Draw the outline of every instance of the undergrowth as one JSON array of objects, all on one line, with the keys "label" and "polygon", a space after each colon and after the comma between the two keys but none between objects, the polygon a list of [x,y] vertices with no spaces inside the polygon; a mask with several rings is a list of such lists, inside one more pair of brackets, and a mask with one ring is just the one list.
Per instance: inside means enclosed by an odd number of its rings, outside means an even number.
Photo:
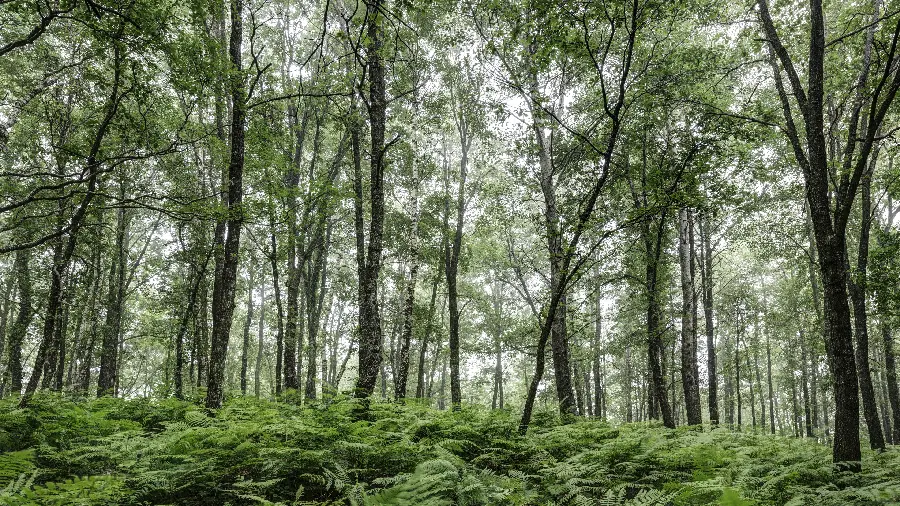
[{"label": "undergrowth", "polygon": [[592,420],[562,425],[550,414],[541,415],[527,437],[518,436],[516,413],[468,407],[457,413],[431,410],[417,405],[372,404],[365,421],[357,421],[358,406],[349,398],[310,408],[245,398],[234,399],[212,416],[195,404],[180,401],[102,399],[75,401],[55,396],[37,396],[28,409],[17,409],[14,400],[0,400],[0,505],[252,505],[628,505],[871,505],[900,504],[900,450],[865,454],[862,474],[835,473],[830,463],[830,449],[809,441],[707,428],[668,429],[648,424],[610,425]]}]

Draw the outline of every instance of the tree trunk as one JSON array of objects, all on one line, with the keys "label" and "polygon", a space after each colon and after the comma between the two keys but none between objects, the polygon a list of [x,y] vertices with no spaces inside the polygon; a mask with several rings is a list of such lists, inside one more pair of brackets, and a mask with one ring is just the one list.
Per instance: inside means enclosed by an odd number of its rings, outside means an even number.
[{"label": "tree trunk", "polygon": [[872,160],[861,184],[861,219],[857,261],[855,276],[847,276],[848,289],[852,303],[856,340],[856,354],[855,358],[858,371],[859,388],[862,400],[864,416],[868,430],[870,446],[873,450],[883,450],[886,445],[878,413],[869,359],[869,348],[868,325],[866,306],[867,273],[869,242],[872,217],[871,202],[871,179],[878,153],[877,147],[872,154]]},{"label": "tree trunk", "polygon": [[603,401],[603,391],[605,387],[601,374],[601,364],[602,322],[602,294],[599,290],[596,296],[595,319],[595,326],[591,354],[591,366],[594,385],[593,411],[595,416],[605,421]]},{"label": "tree trunk", "polygon": [[[537,113],[532,125],[537,146],[540,169],[540,185],[544,200],[544,219],[550,268],[550,293],[555,293],[562,285],[564,251],[560,229],[560,220],[557,207],[556,186],[549,143],[544,132],[546,118],[535,107],[533,113]],[[572,381],[571,367],[569,361],[569,347],[566,322],[566,294],[562,293],[552,322],[551,337],[551,345],[556,388],[560,412],[564,415],[574,415],[576,410]],[[536,104],[540,103],[536,76],[532,76],[532,99]]]},{"label": "tree trunk", "polygon": [[258,327],[257,331],[258,335],[258,343],[256,359],[254,371],[254,394],[256,398],[260,398],[261,392],[261,373],[264,351],[264,333],[265,311],[265,284],[264,277],[261,276],[259,290],[259,306]]},{"label": "tree trunk", "polygon": [[430,298],[428,318],[426,325],[425,331],[420,344],[418,369],[417,374],[416,398],[421,399],[425,397],[426,378],[425,373],[426,367],[425,365],[428,341],[432,334],[433,324],[436,308],[436,300],[437,290],[440,280],[439,276],[435,275],[432,285],[431,298]]},{"label": "tree trunk", "polygon": [[660,312],[658,298],[656,262],[648,261],[646,267],[647,299],[648,364],[650,369],[651,389],[652,395],[648,396],[653,407],[650,411],[651,418],[655,418],[661,415],[664,425],[668,428],[675,428],[675,423],[671,407],[667,396],[664,375],[661,362],[663,350],[662,335],[663,331],[660,324]]},{"label": "tree trunk", "polygon": [[692,226],[691,213],[686,207],[679,210],[679,256],[681,271],[682,306],[681,319],[681,376],[684,393],[686,414],[688,425],[698,425],[702,423],[701,404],[700,398],[695,319],[695,291],[693,275],[693,243],[691,230]]},{"label": "tree trunk", "polygon": [[801,378],[805,420],[805,429],[806,437],[812,438],[814,437],[812,425],[811,407],[809,393],[807,365],[807,345],[806,336],[801,330],[799,335],[801,356]]},{"label": "tree trunk", "polygon": [[[455,230],[452,241],[445,245],[445,269],[448,292],[449,322],[450,379],[451,401],[453,410],[459,410],[461,406],[459,325],[460,313],[458,306],[458,296],[457,279],[459,260],[461,249],[465,210],[465,188],[467,180],[468,164],[468,153],[472,140],[464,117],[460,115],[460,127],[461,155],[459,167],[459,175],[456,202],[456,219]],[[448,215],[449,194],[445,198],[445,216]]]},{"label": "tree trunk", "polygon": [[[128,243],[129,221],[124,208],[117,209],[116,247],[110,272],[108,293],[106,307],[106,319],[103,328],[103,336],[100,361],[97,396],[112,395],[115,388],[116,372],[118,368],[118,350],[125,291],[125,273],[128,262]],[[124,183],[120,181],[120,198],[124,198]]]},{"label": "tree trunk", "polygon": [[893,438],[896,445],[900,440],[900,389],[898,385],[896,366],[896,361],[892,336],[891,331],[886,322],[882,324],[882,335],[885,357],[885,369],[887,386],[893,425]]},{"label": "tree trunk", "polygon": [[226,237],[224,241],[222,273],[215,281],[213,302],[213,327],[211,342],[209,376],[207,385],[206,408],[211,409],[220,408],[224,399],[225,364],[229,338],[235,303],[234,298],[239,256],[240,236],[243,219],[242,199],[243,195],[244,150],[246,113],[246,93],[241,61],[242,43],[242,20],[243,0],[231,0],[230,12],[231,18],[231,29],[229,45],[229,53],[232,70],[229,83],[232,103],[229,164],[228,168]]},{"label": "tree trunk", "polygon": [[246,396],[248,381],[248,373],[250,346],[250,332],[254,315],[253,301],[252,298],[254,287],[254,274],[255,260],[251,259],[250,265],[248,269],[248,275],[246,315],[244,324],[241,360],[240,381],[241,395]]},{"label": "tree trunk", "polygon": [[[742,406],[741,387],[740,364],[740,330],[738,330],[735,339],[735,352],[734,356],[735,376],[734,383],[735,381],[736,409],[736,426],[738,431],[740,431],[742,427]],[[739,316],[739,326],[743,326]]]},{"label": "tree trunk", "polygon": [[199,269],[194,268],[193,281],[188,294],[188,303],[184,312],[181,317],[175,344],[175,366],[174,375],[175,397],[179,399],[184,399],[183,388],[183,369],[184,357],[183,344],[188,328],[190,318],[195,312],[196,304],[201,283],[205,276],[206,269],[211,255],[211,250],[209,251]]},{"label": "tree trunk", "polygon": [[[403,321],[399,356],[398,361],[398,369],[395,379],[395,399],[406,399],[410,356],[410,349],[414,323],[414,312],[415,292],[419,262],[418,242],[420,211],[418,200],[418,186],[413,190],[412,203],[414,217],[411,231],[410,258],[411,266],[407,285],[402,317]],[[415,161],[413,161],[413,179],[419,184]]]},{"label": "tree trunk", "polygon": [[[387,104],[385,71],[382,54],[384,31],[382,25],[383,0],[371,0],[366,4],[367,36],[365,43],[369,86],[369,98],[368,109],[370,124],[370,198],[371,218],[369,226],[368,245],[364,255],[361,246],[366,239],[362,237],[361,208],[361,176],[358,169],[355,184],[357,188],[357,243],[358,247],[360,307],[359,314],[360,339],[359,354],[359,373],[355,395],[360,398],[368,398],[373,393],[382,361],[383,337],[378,300],[378,282],[382,260],[382,246],[385,208],[384,203],[384,168],[386,113]],[[359,160],[358,130],[353,130],[357,139],[354,143],[354,157],[357,165]]]},{"label": "tree trunk", "polygon": [[771,349],[769,339],[767,335],[766,340],[767,375],[769,407],[770,432],[774,435],[776,432],[775,417],[774,394],[772,371]]},{"label": "tree trunk", "polygon": [[708,400],[708,405],[710,422],[714,425],[719,423],[717,362],[715,341],[713,311],[713,270],[711,233],[709,219],[704,214],[699,221],[699,229],[701,240],[701,274],[705,328],[707,348]]},{"label": "tree trunk", "polygon": [[[16,277],[18,296],[18,314],[8,334],[8,362],[5,375],[9,377],[10,391],[17,395],[21,394],[23,377],[22,356],[22,345],[34,314],[32,303],[32,284],[30,274],[30,267],[31,253],[30,249],[23,249],[16,252],[13,269]],[[4,384],[6,384],[6,378],[4,378]]]},{"label": "tree trunk", "polygon": [[277,246],[277,241],[275,233],[274,218],[270,214],[270,227],[271,231],[270,235],[271,249],[269,258],[272,271],[272,281],[277,313],[276,352],[276,360],[274,376],[275,384],[275,393],[276,397],[280,396],[282,391],[282,368],[284,348],[284,311],[281,296],[281,292],[278,263]]}]

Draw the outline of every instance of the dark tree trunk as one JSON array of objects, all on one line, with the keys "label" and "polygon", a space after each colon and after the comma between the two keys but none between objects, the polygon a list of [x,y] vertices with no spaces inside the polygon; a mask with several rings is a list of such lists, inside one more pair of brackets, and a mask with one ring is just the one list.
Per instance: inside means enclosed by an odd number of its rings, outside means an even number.
[{"label": "dark tree trunk", "polygon": [[254,276],[255,260],[251,260],[248,272],[246,315],[243,330],[243,337],[241,357],[240,384],[241,394],[245,396],[247,392],[248,380],[248,373],[250,346],[250,332],[254,315],[254,310],[252,297],[254,288]]},{"label": "dark tree trunk", "polygon": [[[461,134],[462,150],[456,202],[456,224],[453,239],[445,244],[445,269],[448,292],[449,324],[450,379],[451,401],[453,410],[459,410],[461,406],[460,362],[459,325],[460,313],[458,306],[458,299],[457,276],[462,240],[463,224],[465,209],[465,188],[467,176],[468,151],[471,140],[467,135]],[[449,194],[445,198],[445,206],[449,206]],[[445,209],[445,217],[450,212]]]},{"label": "dark tree trunk", "polygon": [[402,330],[401,334],[399,356],[397,360],[398,366],[395,378],[395,399],[400,400],[406,398],[410,357],[410,352],[411,340],[413,332],[413,314],[415,298],[415,288],[418,269],[418,260],[414,257],[407,283],[402,316]]},{"label": "dark tree trunk", "polygon": [[811,407],[809,393],[807,365],[807,336],[801,331],[799,337],[800,341],[801,361],[801,377],[805,422],[805,429],[806,437],[812,438],[814,437],[812,425]]},{"label": "dark tree trunk", "polygon": [[605,387],[601,373],[601,364],[602,322],[602,294],[599,290],[596,296],[595,319],[595,326],[591,354],[591,366],[594,385],[593,395],[593,410],[595,416],[605,420],[603,400],[603,391]]},{"label": "dark tree trunk", "polygon": [[327,222],[327,217],[323,211],[320,216],[318,228],[314,242],[319,244],[307,276],[306,294],[307,326],[308,345],[307,350],[307,372],[304,396],[307,400],[316,398],[316,376],[318,372],[318,367],[316,362],[319,352],[319,346],[318,339],[326,292],[327,274],[327,258],[331,237],[331,227]]},{"label": "dark tree trunk", "polygon": [[426,378],[425,374],[426,366],[425,364],[428,344],[428,340],[431,336],[436,308],[436,300],[437,290],[440,280],[439,276],[435,275],[432,285],[431,298],[430,298],[428,318],[426,325],[425,331],[420,344],[417,377],[416,398],[421,399],[425,397],[426,391]]},{"label": "dark tree trunk", "polygon": [[885,373],[893,425],[893,438],[896,445],[900,440],[900,389],[898,385],[895,354],[893,341],[891,331],[886,322],[882,324],[882,336],[885,358]]},{"label": "dark tree trunk", "polygon": [[688,425],[698,425],[702,423],[702,419],[697,358],[696,312],[695,301],[694,267],[691,212],[686,208],[682,208],[679,212],[679,256],[681,271],[682,306],[681,319],[681,376]]},{"label": "dark tree trunk", "polygon": [[[900,29],[900,21],[896,25],[887,58],[877,60],[875,94],[869,96],[866,92],[872,61],[871,55],[877,19],[868,26],[858,79],[853,85],[855,92],[847,110],[849,114],[845,121],[848,139],[840,156],[841,176],[835,181],[836,189],[831,188],[830,169],[839,163],[835,160],[829,161],[825,138],[824,99],[825,22],[821,0],[811,0],[809,14],[810,38],[807,67],[808,86],[804,89],[790,55],[780,40],[766,0],[758,0],[758,11],[772,56],[771,61],[786,123],[785,131],[804,176],[807,201],[809,205],[822,278],[826,348],[834,384],[835,410],[833,457],[834,463],[847,463],[848,469],[859,470],[861,455],[859,440],[859,388],[847,291],[846,230],[856,193],[874,146],[877,133],[900,88],[900,76],[897,71],[895,50]],[[802,115],[805,143],[801,143],[799,130],[795,125],[791,95],[797,100]],[[790,85],[790,94],[781,78],[781,67],[787,75]]]},{"label": "dark tree trunk", "polygon": [[175,397],[179,399],[184,399],[183,387],[184,351],[183,352],[184,340],[187,334],[190,318],[195,314],[200,286],[205,277],[205,273],[213,250],[209,250],[199,268],[192,266],[193,275],[189,278],[193,280],[189,289],[187,305],[185,310],[180,319],[178,331],[175,343],[175,358],[174,377]]},{"label": "dark tree trunk", "polygon": [[709,219],[705,216],[701,216],[699,223],[699,229],[702,247],[701,256],[701,274],[705,328],[707,348],[708,400],[708,405],[710,422],[715,426],[719,421],[717,364],[714,327],[713,308],[713,270],[711,233]]},{"label": "dark tree trunk", "polygon": [[211,339],[209,376],[207,386],[206,406],[209,410],[220,408],[224,399],[225,364],[229,337],[235,303],[235,288],[239,258],[240,235],[243,219],[242,205],[246,108],[246,94],[241,60],[242,44],[242,20],[243,0],[230,0],[231,29],[229,45],[229,53],[232,70],[229,83],[232,105],[230,141],[230,153],[227,178],[227,215],[221,276],[215,280],[213,306],[213,329]]},{"label": "dark tree trunk", "polygon": [[755,375],[756,383],[759,393],[760,410],[761,414],[760,423],[764,433],[766,428],[766,403],[761,374],[759,359],[759,351],[760,343],[758,331],[760,322],[757,317],[755,338],[753,344],[753,356],[754,364],[753,366]]},{"label": "dark tree trunk", "polygon": [[[11,312],[12,301],[11,299],[16,280],[16,270],[14,265],[12,270],[7,276],[5,280],[5,285],[2,294],[2,300],[0,300],[0,361],[4,356],[7,342],[8,326],[9,316]],[[3,390],[6,383],[6,364],[0,363],[0,369],[4,372],[0,377],[0,398],[3,398]]]},{"label": "dark tree trunk", "polygon": [[259,295],[260,299],[259,304],[258,329],[258,343],[256,359],[254,371],[254,394],[256,398],[260,398],[261,392],[261,373],[264,351],[264,332],[265,310],[265,281],[262,275],[260,280]]},{"label": "dark tree trunk", "polygon": [[282,302],[278,263],[277,242],[274,225],[274,219],[270,214],[270,226],[271,230],[270,239],[271,244],[270,259],[273,281],[273,288],[277,312],[276,347],[276,360],[274,377],[275,381],[275,393],[276,397],[281,395],[282,389],[282,368],[284,348],[284,311]]},{"label": "dark tree trunk", "polygon": [[861,220],[856,270],[853,276],[847,276],[848,287],[852,305],[856,339],[856,362],[858,370],[860,392],[862,400],[864,416],[868,430],[870,446],[873,450],[881,450],[885,448],[885,442],[877,407],[869,359],[869,348],[868,325],[866,306],[867,273],[870,232],[872,219],[871,200],[871,179],[878,153],[877,147],[872,154],[872,161],[863,177],[861,185]]},{"label": "dark tree trunk", "polygon": [[360,341],[359,352],[359,373],[355,395],[360,398],[368,398],[373,393],[382,361],[383,338],[378,297],[378,282],[382,261],[383,234],[385,207],[384,202],[384,168],[386,113],[387,104],[385,70],[381,53],[383,45],[383,0],[370,0],[366,5],[367,18],[365,52],[367,63],[369,90],[368,112],[370,123],[370,198],[371,218],[369,226],[368,244],[364,254],[361,245],[366,241],[362,234],[361,177],[358,165],[359,157],[358,130],[353,129],[357,139],[354,143],[354,158],[357,165],[356,177],[357,209],[357,254],[359,266],[359,293],[360,299],[359,322]]},{"label": "dark tree trunk", "polygon": [[[34,314],[32,303],[32,285],[30,273],[31,250],[23,249],[16,252],[13,269],[16,277],[18,296],[18,311],[17,316],[8,334],[8,361],[5,376],[9,377],[10,392],[21,395],[23,378],[22,353],[22,345]],[[7,383],[5,377],[3,383]]]},{"label": "dark tree trunk", "polygon": [[[120,208],[117,212],[116,243],[116,248],[110,272],[106,309],[106,319],[103,328],[103,337],[101,351],[97,396],[113,395],[115,390],[116,374],[118,367],[118,355],[119,341],[125,293],[125,273],[128,262],[128,236],[129,220],[124,209]],[[124,197],[124,188],[120,181],[120,197]]]}]

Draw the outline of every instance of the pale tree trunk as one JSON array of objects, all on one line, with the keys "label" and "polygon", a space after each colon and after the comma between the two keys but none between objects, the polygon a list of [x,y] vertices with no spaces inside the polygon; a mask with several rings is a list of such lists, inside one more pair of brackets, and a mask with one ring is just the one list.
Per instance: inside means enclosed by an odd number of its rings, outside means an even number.
[{"label": "pale tree trunk", "polygon": [[265,279],[261,275],[259,290],[259,306],[258,327],[257,331],[258,337],[258,343],[257,352],[254,370],[254,394],[257,399],[261,394],[261,373],[264,351],[265,300]]},{"label": "pale tree trunk", "polygon": [[683,208],[679,210],[679,256],[681,271],[682,306],[681,319],[681,377],[688,425],[698,425],[702,423],[701,404],[699,386],[699,374],[697,360],[695,293],[693,266],[694,262],[691,235],[692,222],[690,210]]},{"label": "pale tree trunk", "polygon": [[768,335],[767,334],[766,341],[767,374],[769,409],[770,432],[774,435],[776,433],[774,395],[772,371],[771,348]]},{"label": "pale tree trunk", "polygon": [[416,161],[412,160],[413,167],[412,171],[415,187],[413,191],[412,199],[413,221],[411,229],[411,239],[409,256],[411,264],[402,313],[402,327],[397,371],[395,375],[395,399],[400,400],[406,398],[410,358],[410,348],[414,325],[414,313],[415,291],[419,266],[419,253],[418,249],[420,209],[418,199],[419,185]]},{"label": "pale tree trunk", "polygon": [[439,276],[435,275],[432,285],[431,298],[430,298],[428,318],[423,336],[420,344],[417,377],[416,398],[421,399],[425,397],[426,391],[426,357],[428,346],[428,341],[432,334],[433,324],[436,308],[436,300],[437,290],[440,280]]}]

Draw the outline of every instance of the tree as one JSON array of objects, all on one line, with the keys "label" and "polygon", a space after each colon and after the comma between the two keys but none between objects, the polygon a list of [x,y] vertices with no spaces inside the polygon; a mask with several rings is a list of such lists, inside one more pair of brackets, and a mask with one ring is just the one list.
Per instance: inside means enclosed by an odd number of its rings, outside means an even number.
[{"label": "tree", "polygon": [[[821,0],[812,0],[808,11],[809,37],[807,83],[804,87],[791,55],[782,42],[766,0],[758,0],[758,13],[770,54],[771,65],[784,119],[782,127],[804,176],[807,202],[810,208],[823,285],[826,345],[833,382],[835,402],[835,432],[833,454],[835,463],[847,463],[853,470],[861,457],[859,445],[859,395],[857,367],[853,349],[850,309],[847,296],[847,274],[845,266],[847,224],[854,200],[884,118],[900,87],[900,77],[894,64],[900,27],[900,21],[888,40],[883,58],[873,59],[873,32],[880,19],[877,12],[872,14],[874,21],[866,32],[854,97],[848,110],[845,148],[840,161],[830,160],[826,140],[824,113],[825,103],[825,61],[826,47],[823,6]],[[836,163],[840,170],[832,202],[829,163]],[[784,85],[783,73],[787,78],[789,88]],[[878,76],[870,84],[869,75]],[[852,38],[838,42],[847,43]]]}]

